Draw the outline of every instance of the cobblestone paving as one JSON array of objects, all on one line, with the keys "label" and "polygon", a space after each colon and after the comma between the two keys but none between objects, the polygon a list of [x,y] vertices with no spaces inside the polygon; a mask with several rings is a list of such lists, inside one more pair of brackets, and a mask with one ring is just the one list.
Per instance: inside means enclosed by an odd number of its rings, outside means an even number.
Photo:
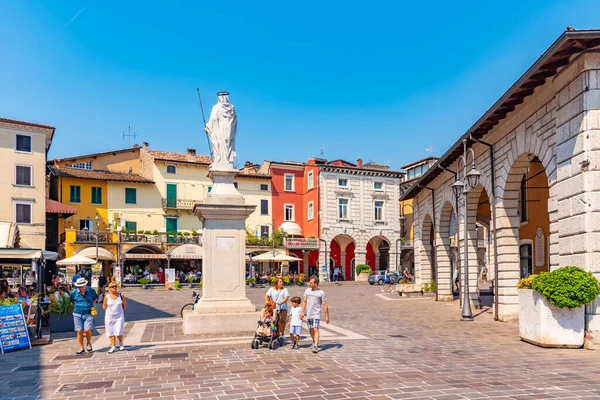
[{"label": "cobblestone paving", "polygon": [[[97,351],[91,355],[75,357],[76,342],[73,336],[55,340],[50,345],[0,356],[0,398],[81,399],[89,398],[112,399],[281,399],[486,399],[600,399],[600,353],[583,350],[542,349],[520,341],[516,323],[495,323],[488,310],[476,310],[479,314],[474,322],[460,322],[460,310],[456,304],[437,303],[430,298],[401,298],[397,295],[381,293],[379,287],[346,284],[325,286],[331,309],[332,323],[319,354],[311,354],[307,338],[300,350],[291,350],[288,344],[273,351],[266,349],[250,350],[250,338],[206,338],[182,335],[177,317],[180,308],[189,298],[191,291],[169,292],[163,291],[127,292],[131,307],[128,313],[128,340],[134,343],[126,352],[106,354],[106,337],[95,337]],[[257,306],[262,302],[263,289],[250,289],[249,296]],[[303,288],[292,288],[292,295],[300,294]]]}]

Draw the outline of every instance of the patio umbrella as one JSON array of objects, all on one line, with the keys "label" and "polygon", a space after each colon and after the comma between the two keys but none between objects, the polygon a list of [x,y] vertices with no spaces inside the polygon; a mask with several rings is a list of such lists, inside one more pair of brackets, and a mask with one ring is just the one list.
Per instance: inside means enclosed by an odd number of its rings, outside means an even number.
[{"label": "patio umbrella", "polygon": [[74,256],[67,258],[61,260],[56,262],[57,265],[89,265],[96,264],[96,261],[87,257],[79,255],[74,255]]},{"label": "patio umbrella", "polygon": [[287,255],[282,253],[276,253],[274,256],[272,251],[269,251],[252,257],[252,261],[261,262],[271,261],[276,262],[297,261],[301,261],[301,259],[294,256]]}]

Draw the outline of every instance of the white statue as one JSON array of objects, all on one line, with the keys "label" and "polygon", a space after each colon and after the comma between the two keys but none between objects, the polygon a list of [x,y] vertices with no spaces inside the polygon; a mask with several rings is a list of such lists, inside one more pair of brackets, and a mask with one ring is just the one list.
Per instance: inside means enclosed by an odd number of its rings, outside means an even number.
[{"label": "white statue", "polygon": [[232,165],[234,159],[236,155],[235,148],[235,141],[237,130],[237,117],[235,109],[233,105],[229,103],[228,96],[229,92],[217,92],[218,102],[212,109],[209,120],[206,125],[205,130],[209,137],[212,144],[213,152],[213,166],[221,164],[228,164]]}]

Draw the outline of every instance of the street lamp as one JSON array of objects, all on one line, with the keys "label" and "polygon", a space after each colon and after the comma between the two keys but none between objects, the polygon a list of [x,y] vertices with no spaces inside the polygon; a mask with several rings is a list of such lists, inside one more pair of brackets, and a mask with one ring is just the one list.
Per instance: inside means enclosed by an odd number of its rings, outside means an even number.
[{"label": "street lamp", "polygon": [[[459,171],[456,180],[452,186],[451,186],[455,196],[457,197],[462,193],[463,198],[464,212],[463,216],[464,220],[464,269],[463,290],[462,321],[473,321],[469,295],[469,277],[468,254],[468,245],[467,206],[467,196],[470,190],[478,184],[481,173],[475,169],[475,154],[472,148],[467,149],[467,139],[463,139],[463,155],[460,156],[458,162]],[[470,171],[467,173],[467,164],[469,153],[471,154],[472,163]],[[463,177],[464,183],[459,179],[461,160],[463,164]]]}]

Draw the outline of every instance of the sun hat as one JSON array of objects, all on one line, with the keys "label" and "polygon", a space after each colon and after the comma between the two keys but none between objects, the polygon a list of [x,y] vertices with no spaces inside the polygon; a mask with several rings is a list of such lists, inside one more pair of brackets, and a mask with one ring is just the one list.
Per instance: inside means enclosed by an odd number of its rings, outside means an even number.
[{"label": "sun hat", "polygon": [[74,285],[79,288],[80,287],[86,286],[88,283],[88,282],[85,278],[81,277],[79,278],[78,278]]}]

